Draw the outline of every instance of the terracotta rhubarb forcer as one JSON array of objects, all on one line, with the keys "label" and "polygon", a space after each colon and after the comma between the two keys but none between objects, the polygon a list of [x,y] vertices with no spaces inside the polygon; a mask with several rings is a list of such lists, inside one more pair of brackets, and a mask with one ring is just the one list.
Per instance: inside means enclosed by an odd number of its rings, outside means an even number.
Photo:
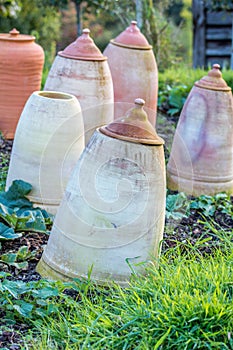
[{"label": "terracotta rhubarb forcer", "polygon": [[158,85],[158,71],[156,62],[152,47],[148,42],[144,35],[140,32],[136,21],[132,21],[130,26],[118,36],[110,42],[104,51],[103,54],[108,57],[108,61],[112,76],[114,89],[114,118],[116,119],[125,114],[128,109],[133,106],[132,101],[140,95],[146,102],[145,107],[150,122],[155,128],[157,107]]},{"label": "terracotta rhubarb forcer", "polygon": [[0,116],[0,130],[6,139],[13,139],[18,120],[25,104],[32,92],[40,89],[41,85],[42,72],[44,63],[44,52],[41,46],[35,43],[35,36],[21,34],[15,28],[7,34],[3,33],[0,34]]},{"label": "terracotta rhubarb forcer", "polygon": [[32,190],[28,196],[35,206],[39,206],[52,214],[55,214],[63,196],[68,180],[75,165],[84,148],[84,130],[83,121],[80,104],[75,96],[64,93],[52,91],[35,91],[28,99],[19,120],[16,130],[7,178],[6,185],[7,190],[15,179],[22,179],[32,185]]},{"label": "terracotta rhubarb forcer", "polygon": [[145,273],[147,265],[153,256],[158,257],[163,233],[165,217],[165,203],[166,191],[164,154],[163,145],[164,141],[159,137],[149,121],[143,107],[144,103],[143,99],[137,99],[133,108],[121,118],[96,130],[77,163],[67,187],[61,204],[58,210],[48,243],[36,270],[44,277],[51,279],[69,279],[82,277],[87,278],[88,272],[92,267],[91,278],[100,284],[114,281],[125,287],[129,282],[132,269],[140,273]]},{"label": "terracotta rhubarb forcer", "polygon": [[167,168],[167,174],[168,188],[185,192],[197,196],[204,194],[209,195],[213,195],[220,192],[226,192],[233,193],[233,115],[232,94],[231,89],[222,78],[219,64],[214,64],[208,75],[204,77],[199,81],[195,83],[186,101],[181,113],[174,137],[170,157]]},{"label": "terracotta rhubarb forcer", "polygon": [[86,145],[96,128],[113,120],[113,85],[111,75],[107,61],[107,57],[103,56],[91,37],[89,29],[84,29],[83,34],[79,37],[62,51],[58,52],[47,78],[44,89],[48,90],[63,91],[72,94],[77,97],[81,106],[84,120],[85,136]]},{"label": "terracotta rhubarb forcer", "polygon": [[154,127],[148,122],[148,118],[147,114],[143,108],[145,104],[145,100],[139,98],[134,101],[135,106],[128,111],[125,116],[119,119],[114,121],[108,125],[99,129],[101,132],[108,136],[127,141],[136,143],[156,145],[161,145],[165,143],[157,134]]}]

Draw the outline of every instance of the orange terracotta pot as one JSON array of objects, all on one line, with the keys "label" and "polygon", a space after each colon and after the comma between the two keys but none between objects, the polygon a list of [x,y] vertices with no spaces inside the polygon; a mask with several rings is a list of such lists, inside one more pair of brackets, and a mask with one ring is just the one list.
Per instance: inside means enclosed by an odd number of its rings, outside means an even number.
[{"label": "orange terracotta pot", "polygon": [[27,35],[20,34],[15,28],[7,34],[0,34],[0,106],[0,130],[6,139],[13,139],[18,121],[25,104],[31,93],[36,90],[40,90],[41,84],[42,73],[44,62],[44,52],[41,46],[35,43],[35,36]]},{"label": "orange terracotta pot", "polygon": [[117,119],[126,113],[128,109],[133,107],[133,101],[140,95],[146,102],[145,107],[149,120],[154,127],[157,120],[156,119],[158,88],[158,71],[156,62],[152,47],[148,42],[144,35],[140,32],[136,21],[132,21],[130,26],[118,36],[110,42],[104,51],[103,54],[108,57],[108,62],[112,75],[114,90],[114,118]]},{"label": "orange terracotta pot", "polygon": [[107,58],[103,56],[91,37],[89,35],[89,29],[85,28],[81,36],[76,39],[76,41],[67,46],[64,50],[59,52],[54,61],[47,78],[44,88],[44,90],[65,92],[76,96],[81,106],[83,116],[85,133],[85,144],[87,144],[96,128],[113,121],[113,104],[114,100],[113,93],[113,85],[110,70],[107,62]]},{"label": "orange terracotta pot", "polygon": [[232,94],[231,89],[222,78],[219,65],[215,64],[210,72],[194,85],[186,101],[181,113],[174,137],[170,156],[167,168],[167,184],[169,189],[182,191],[195,196],[204,195],[213,195],[220,192],[226,192],[233,193],[233,113]]}]

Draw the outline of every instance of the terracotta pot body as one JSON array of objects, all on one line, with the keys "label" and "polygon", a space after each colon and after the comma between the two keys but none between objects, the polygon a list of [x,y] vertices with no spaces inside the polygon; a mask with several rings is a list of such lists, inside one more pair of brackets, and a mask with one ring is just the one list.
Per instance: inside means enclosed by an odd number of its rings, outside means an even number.
[{"label": "terracotta pot body", "polygon": [[46,81],[44,89],[49,90],[63,91],[72,94],[77,97],[80,103],[82,110],[84,122],[85,136],[85,143],[87,144],[95,129],[113,120],[113,86],[112,79],[107,60],[96,46],[93,41],[89,36],[89,29],[84,29],[83,34],[75,42],[71,44],[64,50],[58,53],[54,61]]},{"label": "terracotta pot body", "polygon": [[233,193],[233,110],[231,89],[227,85],[223,79],[218,65],[214,65],[212,70],[193,87],[182,110],[175,134],[167,169],[167,174],[168,188],[181,191],[197,196],[204,194],[209,195],[213,195],[220,192],[228,192]]},{"label": "terracotta pot body", "polygon": [[158,90],[158,70],[154,54],[152,48],[149,44],[146,39],[137,26],[135,21],[132,21],[130,26],[116,38],[110,42],[104,51],[103,54],[108,57],[108,63],[111,71],[114,89],[114,118],[117,119],[126,113],[127,110],[133,106],[132,101],[139,96],[146,100],[145,109],[148,115],[149,120],[154,127],[156,123],[156,121]]},{"label": "terracotta pot body", "polygon": [[35,37],[21,34],[15,29],[8,34],[0,34],[0,106],[0,129],[6,139],[13,139],[18,120],[25,104],[27,100],[34,90],[35,91],[40,90],[41,84],[42,73],[44,62],[44,52],[41,46],[35,43]]},{"label": "terracotta pot body", "polygon": [[[141,124],[134,125],[133,117],[127,127],[125,119],[117,123],[113,123],[96,130],[78,162],[73,173],[58,211],[47,246],[37,267],[37,271],[44,277],[51,279],[70,279],[74,277],[87,277],[89,269],[93,266],[91,278],[100,284],[111,281],[115,281],[125,287],[129,281],[132,269],[144,274],[146,263],[154,256],[159,256],[159,243],[163,237],[165,202],[165,169],[163,145],[163,140],[158,137],[154,129],[149,122],[152,133],[148,129],[140,134]],[[136,267],[139,262],[145,262]]]},{"label": "terracotta pot body", "polygon": [[35,205],[43,208],[50,213],[55,214],[60,203],[72,170],[84,148],[84,129],[81,109],[77,99],[73,95],[57,92],[39,91],[32,94],[28,100],[23,110],[17,127],[12,150],[6,186],[8,188],[14,179],[21,179],[29,183],[33,186],[33,190],[28,197]]}]

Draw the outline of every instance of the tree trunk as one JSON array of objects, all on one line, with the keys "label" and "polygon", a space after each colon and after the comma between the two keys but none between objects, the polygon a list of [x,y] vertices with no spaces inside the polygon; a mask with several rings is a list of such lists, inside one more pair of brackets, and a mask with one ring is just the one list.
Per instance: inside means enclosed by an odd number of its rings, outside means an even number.
[{"label": "tree trunk", "polygon": [[82,33],[82,9],[81,5],[82,1],[78,0],[73,0],[73,1],[75,4],[76,10],[77,26],[77,34],[79,37]]},{"label": "tree trunk", "polygon": [[142,29],[143,23],[143,0],[136,0],[136,14],[137,26],[141,29]]}]

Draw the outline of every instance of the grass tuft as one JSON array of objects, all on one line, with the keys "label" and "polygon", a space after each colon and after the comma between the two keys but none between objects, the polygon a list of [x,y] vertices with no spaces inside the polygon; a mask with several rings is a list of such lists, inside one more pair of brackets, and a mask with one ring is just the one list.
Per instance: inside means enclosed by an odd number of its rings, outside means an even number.
[{"label": "grass tuft", "polygon": [[[89,281],[87,282],[88,290],[82,287],[86,283],[76,280],[72,285],[79,293],[74,299],[69,295],[52,302],[56,305],[53,315],[32,320],[32,334],[35,340],[31,345],[30,349],[42,349],[46,344],[46,349],[169,349],[233,349],[233,305],[232,301],[233,287],[233,246],[231,241],[223,238],[223,242],[225,249],[225,254],[220,250],[216,250],[215,254],[204,258],[195,249],[187,256],[180,254],[179,249],[171,250],[162,256],[158,262],[154,262],[147,270],[146,276],[133,276],[130,286],[124,289],[116,285],[106,288],[95,285]],[[52,339],[51,346],[49,339]]]}]

